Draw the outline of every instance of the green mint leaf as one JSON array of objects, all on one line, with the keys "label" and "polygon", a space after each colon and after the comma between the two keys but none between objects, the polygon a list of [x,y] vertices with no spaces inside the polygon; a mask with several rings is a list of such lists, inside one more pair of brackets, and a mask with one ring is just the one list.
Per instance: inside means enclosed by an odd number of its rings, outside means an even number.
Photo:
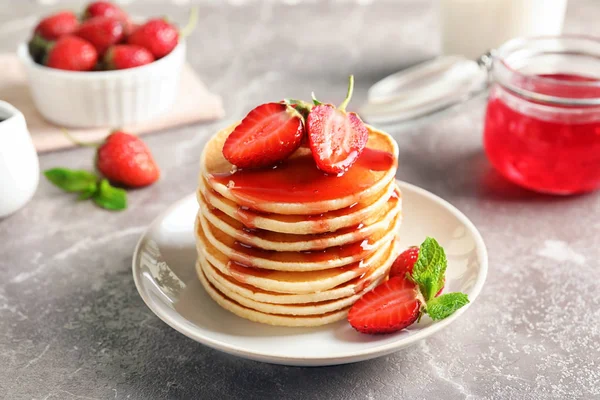
[{"label": "green mint leaf", "polygon": [[95,182],[91,184],[88,187],[81,191],[78,197],[78,200],[86,200],[91,198],[95,195],[98,190],[98,184]]},{"label": "green mint leaf", "polygon": [[418,259],[414,266],[412,276],[413,280],[417,283],[422,294],[426,301],[434,298],[444,284],[444,277],[447,265],[447,260],[444,250],[434,238],[427,237],[420,247]]},{"label": "green mint leaf", "polygon": [[56,186],[67,192],[78,192],[87,190],[91,185],[96,183],[98,179],[96,175],[90,172],[83,170],[71,170],[63,168],[55,168],[44,171],[46,178]]},{"label": "green mint leaf", "polygon": [[107,179],[103,179],[100,183],[98,190],[95,193],[92,198],[95,203],[99,206],[106,209],[111,210],[121,210],[126,209],[127,205],[127,198],[125,190],[113,187],[110,184]]},{"label": "green mint leaf", "polygon": [[436,297],[428,301],[426,305],[427,312],[432,320],[440,320],[449,316],[462,307],[469,303],[468,297],[466,294],[458,292],[453,292]]}]

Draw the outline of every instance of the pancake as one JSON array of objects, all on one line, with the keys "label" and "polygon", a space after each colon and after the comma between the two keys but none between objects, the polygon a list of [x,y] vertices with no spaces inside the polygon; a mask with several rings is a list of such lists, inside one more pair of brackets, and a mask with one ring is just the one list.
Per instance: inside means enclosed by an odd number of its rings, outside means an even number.
[{"label": "pancake", "polygon": [[[205,263],[198,262],[196,266],[196,270],[198,274],[203,274],[211,284],[228,299],[234,301],[242,306],[258,311],[270,314],[295,315],[320,315],[349,307],[361,297],[366,292],[372,290],[375,286],[379,284],[383,277],[375,281],[371,282],[369,286],[351,296],[338,299],[317,302],[294,304],[276,304],[260,302],[248,297],[243,296],[236,291],[232,290],[220,280],[215,278],[210,272],[210,267]],[[209,269],[208,271],[204,266]]]},{"label": "pancake", "polygon": [[250,309],[239,304],[227,298],[212,285],[208,281],[204,274],[200,270],[199,280],[211,298],[223,308],[243,318],[256,322],[272,325],[294,327],[312,327],[319,326],[335,322],[344,319],[347,315],[349,307],[341,310],[335,311],[320,315],[308,316],[294,316],[275,314],[269,314]]},{"label": "pancake", "polygon": [[201,157],[200,187],[204,185],[204,179],[213,190],[238,205],[252,210],[283,215],[314,215],[348,207],[380,192],[392,182],[396,173],[398,149],[395,141],[387,134],[367,125],[370,134],[367,145],[353,166],[342,176],[328,175],[317,169],[309,148],[301,147],[291,156],[271,169],[239,170],[224,158],[222,151],[225,140],[238,123],[222,130],[212,137],[206,145]]},{"label": "pancake", "polygon": [[332,247],[322,250],[302,252],[292,252],[288,251],[280,252],[253,248],[238,242],[232,237],[212,225],[200,213],[198,217],[201,225],[196,228],[201,231],[211,245],[230,260],[249,267],[280,271],[312,271],[323,270],[341,267],[363,260],[372,254],[384,244],[392,241],[400,225],[401,218],[397,218],[365,239],[341,246]]},{"label": "pancake", "polygon": [[387,202],[392,195],[398,196],[400,192],[396,185],[393,181],[380,192],[346,208],[318,214],[304,215],[284,215],[256,212],[243,207],[211,190],[201,183],[198,197],[199,204],[202,200],[202,195],[206,204],[219,210],[234,219],[244,224],[247,228],[256,229],[256,228],[274,232],[296,234],[314,234],[330,232],[358,225],[378,212]]},{"label": "pancake", "polygon": [[228,289],[245,297],[262,303],[281,304],[292,304],[313,303],[349,297],[361,291],[374,282],[380,282],[386,277],[390,267],[400,251],[400,248],[396,240],[392,256],[382,263],[371,268],[365,273],[333,288],[328,290],[312,293],[299,294],[279,293],[262,289],[248,284],[240,282],[229,276],[223,273],[208,262],[205,257],[201,256],[198,258],[198,262],[203,268],[205,275],[210,278],[211,282],[215,280]]},{"label": "pancake", "polygon": [[222,273],[231,277],[239,282],[248,284],[267,291],[283,293],[300,294],[319,292],[333,288],[367,272],[374,266],[378,266],[393,262],[395,244],[393,240],[387,243],[366,259],[341,267],[322,270],[301,272],[295,271],[278,271],[247,267],[232,261],[208,242],[200,230],[198,238],[198,251],[199,257],[205,257],[209,263]]},{"label": "pancake", "polygon": [[397,189],[396,196],[390,196],[386,204],[379,209],[375,213],[364,219],[358,224],[331,232],[310,235],[304,234],[288,234],[270,231],[263,229],[249,229],[242,223],[218,209],[209,206],[203,196],[198,197],[201,214],[209,223],[236,240],[247,245],[267,250],[280,251],[302,251],[319,250],[336,246],[341,246],[364,239],[389,225],[397,216],[401,216],[401,208],[400,193]]},{"label": "pancake", "polygon": [[201,170],[197,195],[199,210],[196,217],[195,233],[198,256],[196,267],[197,275],[210,297],[224,308],[243,318],[272,325],[293,326],[319,326],[345,318],[350,307],[364,294],[386,279],[390,268],[399,253],[397,233],[403,217],[401,193],[395,182],[398,151],[395,141],[387,134],[370,127],[367,146],[345,173],[335,176],[319,170],[309,148],[303,145],[289,157],[267,168],[237,169],[224,158],[222,151],[225,140],[238,124],[234,124],[219,132],[209,140],[201,156]]}]

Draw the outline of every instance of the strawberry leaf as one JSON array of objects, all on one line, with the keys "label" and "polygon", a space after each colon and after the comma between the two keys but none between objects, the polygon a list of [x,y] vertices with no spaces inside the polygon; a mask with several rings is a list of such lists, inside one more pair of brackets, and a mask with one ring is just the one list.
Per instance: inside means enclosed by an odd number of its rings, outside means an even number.
[{"label": "strawberry leaf", "polygon": [[446,318],[462,307],[469,303],[468,297],[465,293],[455,292],[453,293],[444,294],[428,301],[426,305],[427,312],[433,320],[440,320]]},{"label": "strawberry leaf", "polygon": [[56,186],[67,192],[79,192],[88,190],[91,185],[95,185],[98,179],[96,175],[90,172],[83,170],[71,170],[63,168],[54,168],[44,171],[44,174],[48,180]]},{"label": "strawberry leaf", "polygon": [[435,296],[444,285],[444,277],[447,265],[447,260],[444,250],[434,238],[427,237],[420,247],[419,251],[419,255],[413,269],[412,276],[413,280],[419,285],[419,288],[426,301],[434,298]]},{"label": "strawberry leaf", "polygon": [[100,184],[98,189],[92,198],[95,203],[99,206],[105,209],[112,210],[122,210],[127,208],[127,198],[125,190],[111,186],[107,179],[103,179]]}]

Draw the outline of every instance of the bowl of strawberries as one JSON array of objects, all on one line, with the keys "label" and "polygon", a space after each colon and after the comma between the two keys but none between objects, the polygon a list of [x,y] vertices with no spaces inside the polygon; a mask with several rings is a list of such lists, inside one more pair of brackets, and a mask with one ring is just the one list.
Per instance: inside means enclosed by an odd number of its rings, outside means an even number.
[{"label": "bowl of strawberries", "polygon": [[44,118],[60,126],[83,128],[120,126],[147,121],[167,111],[174,103],[178,92],[180,78],[185,60],[185,33],[163,18],[154,18],[144,21],[134,21],[124,10],[108,1],[94,1],[86,6],[80,17],[72,11],[62,11],[43,18],[37,25],[28,43],[21,44],[18,49],[18,55],[26,70],[30,89],[35,105]]}]

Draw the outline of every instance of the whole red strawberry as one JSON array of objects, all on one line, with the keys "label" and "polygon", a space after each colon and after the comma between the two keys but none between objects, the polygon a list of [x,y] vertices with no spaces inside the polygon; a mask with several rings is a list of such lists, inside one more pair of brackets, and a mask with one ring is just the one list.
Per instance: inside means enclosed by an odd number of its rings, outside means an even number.
[{"label": "whole red strawberry", "polygon": [[304,134],[304,127],[301,115],[293,108],[285,104],[279,103],[266,103],[253,109],[230,134],[224,143],[223,154],[228,161],[240,168],[257,168],[270,166],[290,156],[301,144]]},{"label": "whole red strawberry", "polygon": [[35,34],[40,36],[46,40],[52,41],[56,40],[62,36],[73,33],[79,27],[79,22],[76,15],[72,12],[68,11],[63,11],[44,18],[39,22],[34,31]]},{"label": "whole red strawberry", "polygon": [[162,58],[171,52],[177,46],[179,39],[179,32],[175,27],[163,19],[151,19],[133,31],[127,40],[127,43],[144,47],[152,53],[156,59]]},{"label": "whole red strawberry", "polygon": [[[407,274],[411,275],[413,271],[415,263],[417,262],[419,254],[419,247],[415,246],[411,246],[399,255],[392,265],[389,274],[390,277],[400,276],[401,277],[406,277]],[[439,296],[442,292],[444,288],[443,284],[435,296]],[[444,280],[445,283],[445,277]]]},{"label": "whole red strawberry", "polygon": [[348,170],[358,158],[367,144],[369,133],[366,127],[358,115],[352,112],[346,112],[345,109],[352,96],[354,81],[353,76],[350,77],[347,97],[339,107],[328,104],[322,104],[315,99],[315,105],[311,110],[306,120],[306,126],[311,150],[318,168],[327,173],[334,174],[342,174]]},{"label": "whole red strawberry", "polygon": [[154,61],[154,56],[146,49],[140,46],[130,45],[114,45],[109,48],[104,57],[104,62],[107,69],[125,69],[132,68],[148,64]]},{"label": "whole red strawberry", "polygon": [[76,35],[90,42],[96,49],[99,55],[102,56],[109,47],[120,42],[124,37],[124,22],[115,18],[107,17],[96,17],[86,21],[80,25],[75,34]]},{"label": "whole red strawberry", "polygon": [[99,171],[111,182],[134,188],[146,186],[152,184],[159,178],[160,174],[159,169],[154,160],[148,148],[143,141],[136,136],[120,131],[115,131],[108,136],[105,141],[97,150],[96,165]]},{"label": "whole red strawberry", "polygon": [[96,17],[108,17],[125,20],[128,19],[127,14],[118,6],[108,1],[95,1],[88,4],[84,11],[83,18],[85,20],[90,19]]},{"label": "whole red strawberry", "polygon": [[90,71],[94,69],[98,59],[98,55],[94,46],[85,40],[78,37],[77,36],[63,36],[54,43],[44,60],[44,64],[49,67],[65,70],[76,71]]},{"label": "whole red strawberry", "polygon": [[418,258],[419,252],[419,248],[416,246],[411,246],[406,250],[399,255],[392,265],[389,274],[390,277],[398,276],[405,277],[407,273],[410,275]]}]

